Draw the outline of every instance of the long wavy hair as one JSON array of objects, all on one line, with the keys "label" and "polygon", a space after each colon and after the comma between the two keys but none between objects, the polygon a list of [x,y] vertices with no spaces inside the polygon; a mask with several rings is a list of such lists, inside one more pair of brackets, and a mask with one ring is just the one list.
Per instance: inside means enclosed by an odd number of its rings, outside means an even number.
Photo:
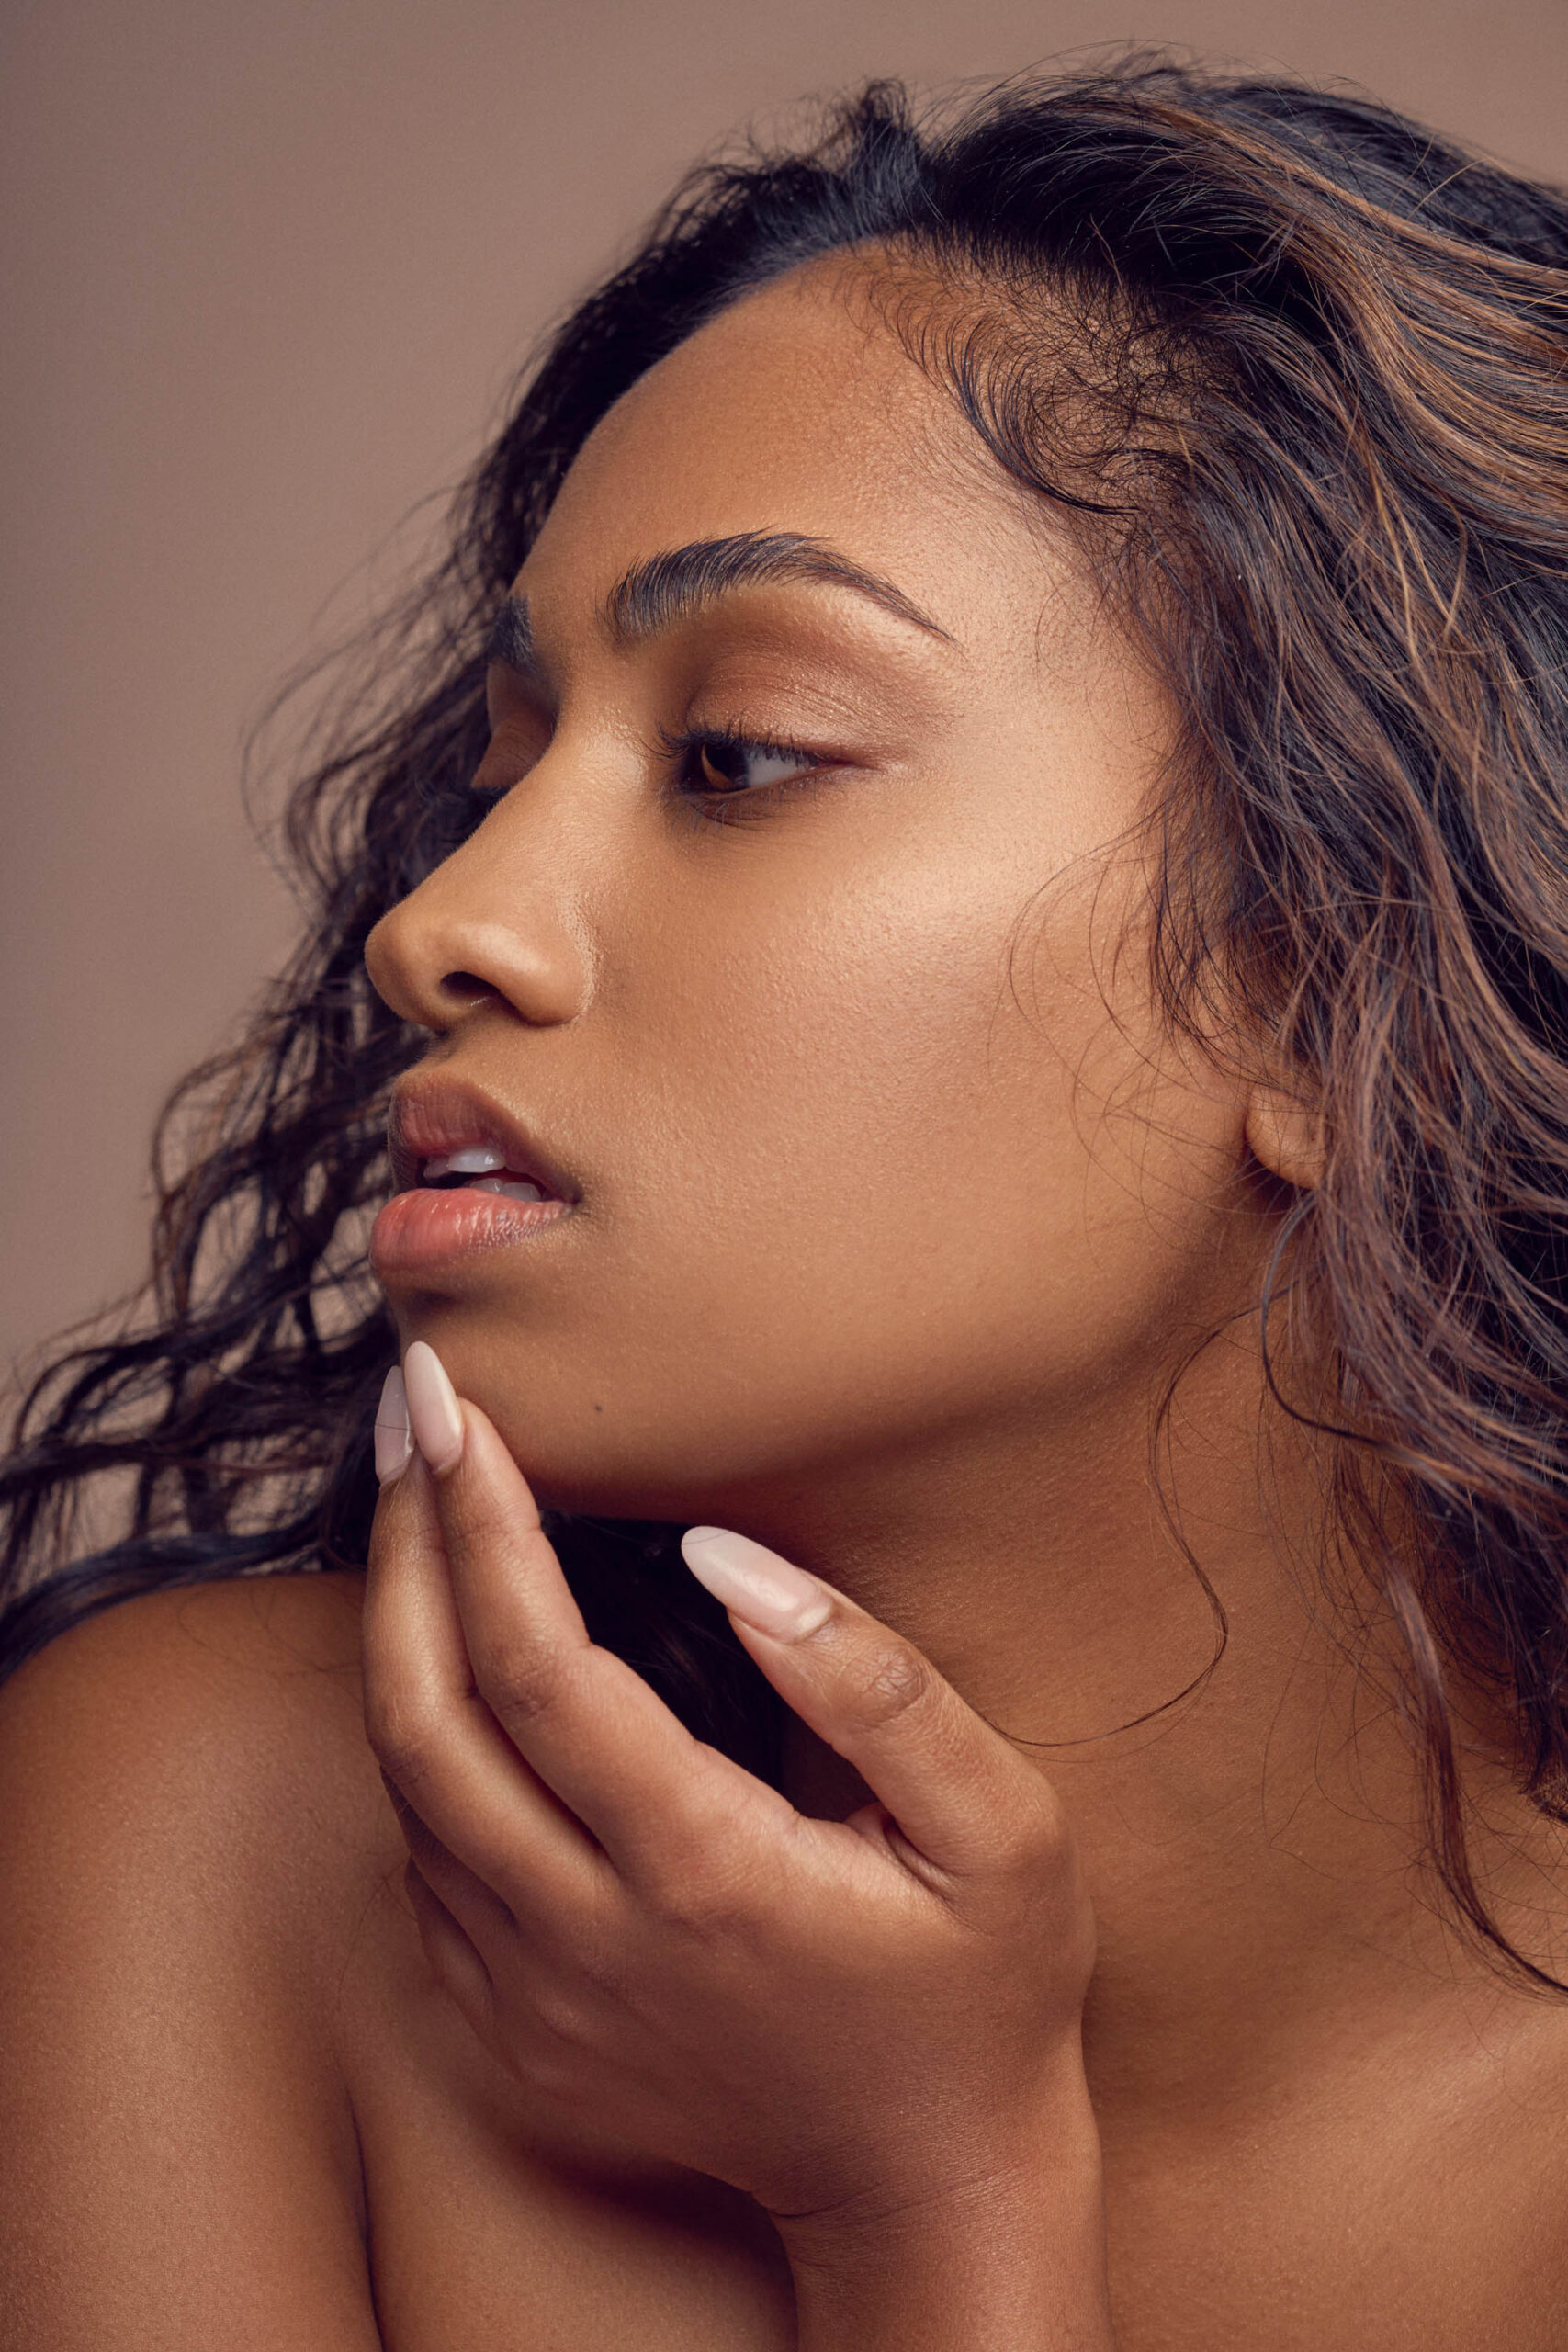
[{"label": "long wavy hair", "polygon": [[[1288,1202],[1288,1294],[1317,1336],[1334,1541],[1371,1579],[1408,1649],[1404,1700],[1423,1772],[1430,1856],[1459,1921],[1520,1980],[1563,1991],[1497,1924],[1473,1869],[1451,1705],[1455,1676],[1487,1691],[1514,1724],[1518,1784],[1545,1814],[1568,1818],[1568,204],[1373,104],[1268,79],[1215,77],[1140,56],[1105,72],[1019,81],[921,117],[897,85],[876,85],[835,107],[799,146],[743,150],[689,176],[623,266],[572,312],[521,380],[508,420],[461,492],[446,560],[381,633],[288,808],[285,838],[310,910],[308,936],[243,1039],[177,1089],[159,1127],[154,1260],[143,1317],[58,1354],[25,1396],[0,1491],[8,1509],[0,1670],[96,1610],[158,1587],[364,1560],[374,1499],[369,1427],[395,1332],[363,1264],[366,1220],[388,1185],[383,1124],[389,1084],[423,1045],[372,994],[361,961],[367,933],[475,821],[468,786],[485,749],[484,637],[586,435],[646,369],[741,294],[812,258],[859,247],[905,288],[887,314],[1004,468],[1074,527],[1174,699],[1181,738],[1159,813],[1152,971],[1171,1021],[1204,1035],[1223,998],[1321,1114],[1324,1172]],[[715,1608],[673,1565],[673,1529],[556,1515],[552,1528],[593,1635],[628,1657],[698,1733],[772,1778],[781,1707]],[[80,1557],[74,1511],[89,1488],[122,1516]]]}]

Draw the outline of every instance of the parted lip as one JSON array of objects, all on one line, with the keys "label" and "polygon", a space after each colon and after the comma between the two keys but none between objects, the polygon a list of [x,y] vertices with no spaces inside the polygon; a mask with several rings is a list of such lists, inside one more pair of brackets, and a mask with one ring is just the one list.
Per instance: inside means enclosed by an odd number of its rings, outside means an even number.
[{"label": "parted lip", "polygon": [[509,1170],[537,1183],[545,1193],[570,1204],[579,1196],[573,1181],[526,1125],[477,1086],[451,1073],[412,1073],[399,1081],[393,1091],[388,1119],[388,1140],[395,1192],[417,1188],[423,1161],[470,1146],[491,1142],[504,1150]]}]

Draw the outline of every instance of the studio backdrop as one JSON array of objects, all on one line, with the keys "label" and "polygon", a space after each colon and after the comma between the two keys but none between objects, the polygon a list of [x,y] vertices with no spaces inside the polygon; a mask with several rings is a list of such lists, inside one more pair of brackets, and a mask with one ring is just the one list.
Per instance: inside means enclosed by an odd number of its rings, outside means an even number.
[{"label": "studio backdrop", "polygon": [[[147,1143],[160,1097],[189,1065],[220,1043],[291,939],[292,906],[241,807],[241,744],[281,676],[360,623],[417,560],[514,370],[550,320],[623,248],[687,163],[749,122],[780,125],[795,103],[886,74],[931,91],[1131,40],[1360,86],[1535,175],[1568,180],[1568,8],[1563,0],[265,0],[243,9],[181,0],[12,0],[0,19],[0,169],[4,247],[4,854],[0,940],[5,982],[0,1374],[139,1278],[147,1245]],[[262,763],[254,794],[264,819],[279,779]]]}]

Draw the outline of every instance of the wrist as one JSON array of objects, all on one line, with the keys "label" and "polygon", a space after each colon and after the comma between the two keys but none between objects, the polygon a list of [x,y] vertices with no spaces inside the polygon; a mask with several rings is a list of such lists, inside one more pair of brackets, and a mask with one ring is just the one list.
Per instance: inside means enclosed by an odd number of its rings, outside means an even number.
[{"label": "wrist", "polygon": [[1102,2178],[1097,2143],[1091,2153],[1040,2164],[1005,2166],[967,2183],[854,2213],[777,2223],[795,2284],[798,2352],[1114,2352],[1108,2298]]}]

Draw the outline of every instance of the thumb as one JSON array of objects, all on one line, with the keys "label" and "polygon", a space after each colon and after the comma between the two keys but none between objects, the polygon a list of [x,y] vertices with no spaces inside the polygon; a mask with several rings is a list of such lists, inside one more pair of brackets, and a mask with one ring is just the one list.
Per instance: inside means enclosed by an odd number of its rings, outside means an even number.
[{"label": "thumb", "polygon": [[682,1536],[682,1555],[694,1576],[727,1609],[745,1647],[795,1714],[855,1768],[894,1819],[905,1840],[939,1870],[959,1879],[1044,1861],[1066,1833],[1055,1795],[1040,1773],[965,1702],[920,1650],[843,1595],[752,1540],[731,1531],[699,1526]]}]

